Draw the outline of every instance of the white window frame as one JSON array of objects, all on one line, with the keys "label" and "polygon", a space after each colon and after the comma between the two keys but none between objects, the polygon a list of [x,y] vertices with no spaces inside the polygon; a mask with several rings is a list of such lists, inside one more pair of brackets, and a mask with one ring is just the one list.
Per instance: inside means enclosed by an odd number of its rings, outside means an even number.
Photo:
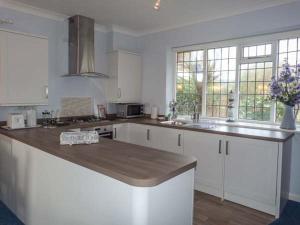
[{"label": "white window frame", "polygon": [[[211,42],[186,46],[172,48],[173,56],[173,71],[174,80],[172,89],[173,91],[173,99],[177,100],[176,99],[176,85],[177,67],[176,56],[177,52],[186,51],[200,50],[204,50],[204,55],[203,59],[204,63],[203,74],[203,79],[202,108],[202,118],[212,119],[212,117],[206,117],[206,105],[207,83],[207,50],[211,48],[221,48],[226,47],[233,46],[237,47],[236,64],[236,75],[235,96],[235,100],[234,117],[236,121],[251,123],[270,124],[276,124],[276,108],[275,103],[272,103],[271,110],[270,121],[244,120],[238,119],[239,93],[240,65],[243,63],[247,63],[264,61],[271,61],[273,64],[273,73],[277,75],[278,65],[278,50],[279,40],[285,39],[296,38],[300,38],[300,30],[294,30],[292,31],[275,33],[248,37],[215,42]],[[267,44],[268,43],[272,44],[272,54],[269,56],[250,57],[246,58],[242,57],[243,53],[243,47],[247,47],[253,45]],[[214,117],[213,119],[222,120],[226,120],[226,118],[218,118]]]}]

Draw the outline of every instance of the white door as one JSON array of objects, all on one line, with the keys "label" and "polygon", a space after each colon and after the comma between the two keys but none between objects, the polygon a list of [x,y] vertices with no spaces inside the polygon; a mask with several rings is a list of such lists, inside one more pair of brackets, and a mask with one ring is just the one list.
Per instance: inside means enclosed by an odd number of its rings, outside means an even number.
[{"label": "white door", "polygon": [[229,137],[227,140],[227,148],[225,147],[226,152],[225,159],[225,182],[224,187],[225,199],[227,199],[251,207],[270,212],[274,209],[276,197],[277,163],[279,148],[278,143],[244,138]]},{"label": "white door", "polygon": [[11,151],[11,139],[8,138],[2,135],[0,135],[0,199],[8,208],[12,209],[11,200],[12,202],[12,168]]},{"label": "white door", "polygon": [[6,73],[2,75],[5,82],[5,102],[1,102],[1,104],[14,105],[47,104],[48,73],[48,40],[43,38],[39,38],[25,35],[7,32],[6,34],[7,52],[5,63],[6,63]]},{"label": "white door", "polygon": [[120,51],[119,53],[118,64],[118,97],[119,97],[118,101],[123,102],[140,102],[141,98],[141,57],[138,55],[133,53],[129,53]]},{"label": "white door", "polygon": [[197,160],[197,165],[195,175],[195,189],[206,193],[220,197],[223,197],[223,178],[224,156],[223,158],[224,151],[222,150],[223,140],[223,136],[219,135],[198,132],[188,131],[184,131],[184,154],[187,155],[194,156]]},{"label": "white door", "polygon": [[131,123],[130,125],[129,123],[129,142],[133,144],[144,146],[151,147],[151,142],[153,133],[152,132],[152,126],[150,126],[138,124]]},{"label": "white door", "polygon": [[114,124],[113,127],[113,139],[119,141],[125,142],[129,142],[129,127],[127,123],[123,123],[125,124]]},{"label": "white door", "polygon": [[158,149],[176,153],[183,154],[183,130],[172,129],[168,128],[156,127],[153,126],[151,129],[151,147]]}]

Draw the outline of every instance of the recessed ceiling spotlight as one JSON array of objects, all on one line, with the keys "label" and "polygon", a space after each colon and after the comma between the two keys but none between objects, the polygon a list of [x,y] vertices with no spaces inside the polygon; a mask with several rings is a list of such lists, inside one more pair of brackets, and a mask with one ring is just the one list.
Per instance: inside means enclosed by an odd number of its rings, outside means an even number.
[{"label": "recessed ceiling spotlight", "polygon": [[159,10],[160,8],[160,0],[156,0],[155,5],[154,3],[154,8],[155,10]]}]

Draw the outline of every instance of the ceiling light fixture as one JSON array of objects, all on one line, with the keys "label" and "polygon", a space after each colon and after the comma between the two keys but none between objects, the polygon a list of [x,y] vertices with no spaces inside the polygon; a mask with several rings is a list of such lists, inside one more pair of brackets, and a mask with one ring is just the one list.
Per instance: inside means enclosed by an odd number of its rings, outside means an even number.
[{"label": "ceiling light fixture", "polygon": [[160,8],[160,0],[156,0],[155,5],[154,3],[154,8],[155,10],[159,10]]}]

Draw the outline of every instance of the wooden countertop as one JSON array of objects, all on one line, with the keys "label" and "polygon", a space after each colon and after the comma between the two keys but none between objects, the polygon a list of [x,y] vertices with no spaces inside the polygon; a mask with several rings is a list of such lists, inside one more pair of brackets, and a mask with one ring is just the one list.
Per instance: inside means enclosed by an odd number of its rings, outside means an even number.
[{"label": "wooden countertop", "polygon": [[[214,128],[197,128],[187,127],[179,125],[175,125],[163,124],[157,120],[145,119],[119,119],[107,122],[103,122],[85,123],[81,124],[81,127],[89,127],[102,125],[107,124],[133,123],[169,128],[202,132],[211,133],[229,136],[248,138],[268,141],[277,142],[284,142],[293,137],[294,133],[290,132],[272,130],[253,128],[248,128],[231,126],[221,125],[217,124]],[[78,128],[78,125],[73,126]]]},{"label": "wooden countertop", "polygon": [[41,150],[58,157],[87,168],[118,180],[133,186],[144,187],[148,187],[155,186],[178,175],[196,167],[196,158],[158,150],[146,147],[129,144],[107,139],[100,139],[99,144],[85,145],[61,146],[59,143],[59,136],[61,132],[70,128],[69,127],[50,129],[38,128],[8,131],[0,128],[0,134],[4,135]]},{"label": "wooden countertop", "polygon": [[229,136],[249,138],[254,139],[270,141],[275,142],[284,142],[288,140],[289,138],[293,137],[294,133],[290,132],[261,129],[249,128],[238,127],[222,125],[217,124],[214,128],[198,128],[186,127],[178,125],[173,125],[163,124],[156,120],[146,119],[141,119],[139,120],[138,119],[131,121],[133,122],[141,124],[157,126],[169,128],[188,130],[202,132],[211,133]]}]

